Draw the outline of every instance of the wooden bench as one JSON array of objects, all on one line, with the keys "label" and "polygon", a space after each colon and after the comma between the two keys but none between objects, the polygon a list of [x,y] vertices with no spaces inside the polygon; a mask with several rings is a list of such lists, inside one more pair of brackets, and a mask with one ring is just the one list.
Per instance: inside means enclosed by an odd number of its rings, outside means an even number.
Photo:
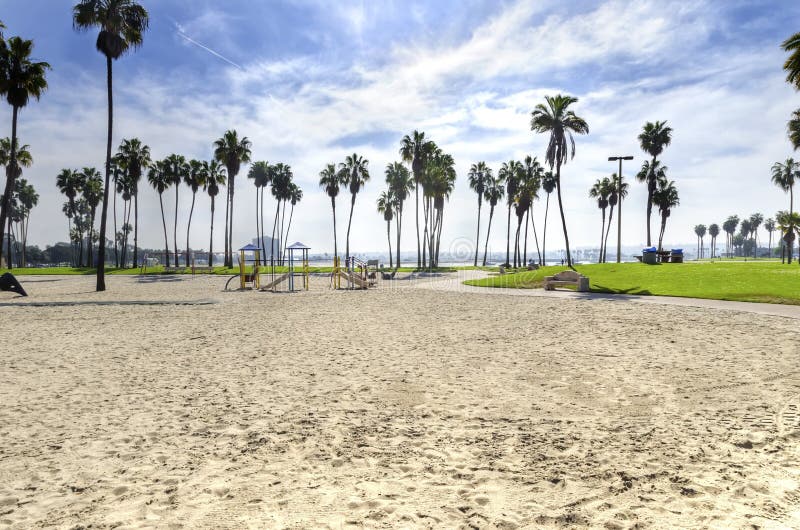
[{"label": "wooden bench", "polygon": [[566,270],[556,274],[553,276],[548,276],[544,278],[544,289],[549,291],[561,286],[575,286],[578,292],[589,292],[589,278],[570,270]]},{"label": "wooden bench", "polygon": [[193,267],[192,268],[192,273],[193,275],[197,273],[213,273],[214,271],[214,267],[212,266],[195,266]]}]

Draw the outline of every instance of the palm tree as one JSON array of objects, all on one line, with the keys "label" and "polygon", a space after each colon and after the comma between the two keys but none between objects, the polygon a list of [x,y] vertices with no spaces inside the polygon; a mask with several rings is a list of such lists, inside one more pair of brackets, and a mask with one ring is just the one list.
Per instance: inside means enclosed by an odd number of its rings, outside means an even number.
[{"label": "palm tree", "polygon": [[[75,199],[82,189],[82,179],[80,174],[77,170],[64,169],[56,176],[56,185],[61,193],[67,197],[66,211],[65,213],[68,219],[69,234],[72,234],[72,219],[75,218],[77,210],[76,209]],[[79,265],[76,261],[74,264]]]},{"label": "palm tree", "polygon": [[193,194],[189,217],[187,225],[186,248],[186,255],[185,262],[188,267],[190,264],[190,229],[197,192],[200,188],[205,186],[205,182],[206,176],[204,163],[194,159],[189,162],[189,171],[184,174],[184,181],[191,189]]},{"label": "palm tree", "polygon": [[532,211],[535,200],[539,200],[539,190],[541,189],[544,176],[544,169],[535,157],[527,155],[524,161],[524,169],[525,181],[527,184],[531,198],[530,205],[526,213],[525,229],[524,262],[527,265],[527,246],[528,218],[530,222],[533,231],[538,257],[538,262],[541,263],[542,257],[539,245],[535,222]]},{"label": "palm tree", "polygon": [[339,168],[342,173],[342,180],[344,185],[348,186],[351,196],[351,205],[346,240],[346,257],[350,257],[349,248],[349,240],[353,211],[356,197],[361,189],[370,178],[368,167],[369,161],[354,153],[345,158],[345,162],[340,164]]},{"label": "palm tree", "polygon": [[[546,265],[546,242],[547,224],[549,209],[549,200],[551,193],[556,189],[556,183],[555,176],[550,170],[544,173],[542,181],[542,187],[547,195],[543,232],[542,251],[542,257],[540,265]],[[612,208],[612,214],[613,212],[613,206]]]},{"label": "palm tree", "polygon": [[769,239],[768,247],[769,249],[769,257],[772,258],[773,256],[772,238],[772,234],[775,230],[776,226],[774,219],[768,218],[764,223],[764,228],[768,231]]},{"label": "palm tree", "polygon": [[[125,225],[129,225],[131,210],[131,204],[134,194],[134,188],[139,184],[134,182],[129,172],[126,170],[121,172],[120,176],[115,176],[116,184],[115,200],[117,193],[121,194],[123,201],[123,229],[120,233],[115,230],[115,234],[121,234],[122,238],[115,238],[115,248],[116,246],[116,239],[120,240],[122,250],[121,261],[123,267],[127,262],[127,244],[130,231],[125,229]],[[112,168],[112,172],[119,172],[121,170]],[[116,212],[115,214],[115,229],[116,227]]]},{"label": "palm tree", "polygon": [[471,189],[476,192],[478,199],[478,213],[476,235],[476,244],[474,262],[473,266],[477,266],[479,246],[480,223],[482,202],[487,182],[491,175],[491,171],[488,167],[485,162],[482,161],[471,165],[468,175],[468,183]]},{"label": "palm tree", "polygon": [[612,173],[611,178],[612,188],[609,197],[609,206],[610,208],[609,219],[603,246],[603,262],[606,262],[607,256],[608,238],[612,227],[613,215],[615,209],[626,198],[629,190],[629,183],[619,180],[617,173]]},{"label": "palm tree", "polygon": [[607,176],[601,179],[597,179],[589,192],[589,197],[597,200],[598,209],[601,209],[602,215],[601,235],[599,257],[598,262],[602,264],[603,258],[606,215],[606,210],[609,204],[609,197],[612,191],[612,185],[611,181]]},{"label": "palm tree", "polygon": [[[16,37],[12,37],[6,42],[0,49],[0,96],[5,96],[8,103],[12,108],[12,129],[8,161],[6,165],[6,182],[0,205],[0,235],[4,232],[9,213],[11,197],[15,186],[15,180],[21,176],[21,162],[17,157],[17,147],[18,143],[17,130],[19,110],[27,105],[31,97],[38,100],[47,87],[45,73],[51,66],[45,62],[36,62],[31,60],[31,55],[33,48],[33,42]],[[2,261],[2,245],[0,245],[0,261]],[[11,261],[9,256],[9,266]]]},{"label": "palm tree", "polygon": [[636,179],[642,182],[646,182],[648,187],[647,208],[647,246],[651,247],[651,218],[653,202],[653,196],[659,179],[658,170],[659,165],[657,158],[671,142],[672,129],[666,125],[666,121],[656,121],[655,123],[647,121],[638,137],[641,149],[646,152],[652,157],[649,164],[645,163],[642,169],[644,175],[640,172]]},{"label": "palm tree", "polygon": [[725,231],[727,236],[726,239],[726,250],[729,257],[732,257],[732,249],[733,237],[739,222],[738,216],[731,216],[726,219],[722,226],[724,232]]},{"label": "palm tree", "polygon": [[297,203],[299,203],[303,196],[302,190],[299,186],[292,182],[289,187],[286,200],[291,204],[290,215],[285,234],[283,238],[284,242],[284,255],[285,255],[289,239],[289,235],[293,216],[293,211]]},{"label": "palm tree", "polygon": [[233,264],[232,234],[233,230],[233,211],[235,179],[239,172],[242,164],[250,162],[252,144],[246,136],[239,140],[237,130],[229,130],[214,143],[214,158],[226,167],[228,179],[226,209],[225,261],[225,266],[231,268]]},{"label": "palm tree", "polygon": [[789,213],[793,213],[793,187],[796,179],[800,179],[800,163],[796,162],[790,157],[784,163],[776,162],[771,169],[771,179],[774,184],[784,191],[789,193],[790,197],[790,204]]},{"label": "palm tree", "polygon": [[415,182],[409,170],[399,162],[395,162],[387,165],[385,173],[386,182],[395,199],[396,241],[396,258],[395,263],[397,268],[401,267],[400,252],[400,245],[402,228],[403,206],[411,190],[415,188]]},{"label": "palm tree", "polygon": [[[88,253],[87,258],[89,267],[93,266],[93,238],[94,224],[96,216],[96,211],[103,194],[103,179],[102,175],[97,169],[93,168],[85,167],[82,171],[83,188],[82,189],[83,197],[86,201],[89,211]],[[105,245],[105,241],[101,241],[101,246]]]},{"label": "palm tree", "polygon": [[565,241],[568,267],[573,268],[561,193],[561,166],[566,163],[568,159],[574,158],[575,150],[575,143],[572,134],[589,134],[589,127],[585,120],[569,109],[570,104],[577,103],[577,97],[559,95],[553,96],[545,96],[546,104],[538,104],[532,113],[531,130],[537,133],[549,133],[550,136],[546,153],[546,160],[551,169],[556,168],[556,188]]},{"label": "palm tree", "polygon": [[716,244],[717,237],[720,232],[720,228],[718,224],[714,223],[708,226],[708,232],[711,237],[711,244],[710,242],[711,250],[711,256],[712,260],[715,256]]},{"label": "palm tree", "polygon": [[204,162],[205,188],[211,200],[211,213],[210,236],[208,262],[208,266],[213,266],[213,237],[214,225],[215,199],[219,192],[219,186],[226,184],[227,180],[226,169],[220,164],[215,159],[210,162]]},{"label": "palm tree", "polygon": [[133,266],[135,269],[138,265],[138,186],[144,170],[151,164],[150,148],[144,144],[137,138],[123,139],[118,149],[118,157],[123,160],[130,186],[130,192],[134,202],[134,229]]},{"label": "palm tree", "polygon": [[177,224],[179,205],[179,190],[180,186],[184,181],[190,170],[189,166],[184,156],[175,154],[171,154],[164,160],[165,170],[171,184],[175,189],[175,208],[173,230],[173,243],[175,266],[179,266],[179,256],[177,244]]},{"label": "palm tree", "polygon": [[698,239],[698,254],[697,252],[698,259],[702,259],[703,255],[703,239],[706,233],[706,225],[700,224],[695,226],[694,231]]},{"label": "palm tree", "polygon": [[416,212],[417,251],[417,268],[419,269],[423,267],[422,259],[420,234],[419,225],[419,198],[420,184],[428,159],[435,149],[433,142],[425,140],[425,133],[414,130],[411,136],[407,135],[401,140],[401,147],[399,153],[403,161],[411,164],[414,181]]},{"label": "palm tree", "polygon": [[510,224],[511,208],[514,203],[519,185],[522,169],[522,165],[519,161],[511,160],[508,163],[504,162],[498,174],[502,179],[505,184],[505,191],[507,206],[507,249],[505,266],[510,268]]},{"label": "palm tree", "polygon": [[793,252],[793,243],[796,236],[796,232],[800,229],[800,214],[793,212],[779,211],[776,215],[776,220],[778,224],[778,229],[782,235],[782,239],[785,245],[788,249],[788,263],[791,264]]},{"label": "palm tree", "polygon": [[429,268],[438,267],[439,253],[443,220],[444,205],[453,191],[456,177],[454,157],[437,149],[429,161],[423,186],[428,203],[428,223],[426,223],[426,233],[429,233],[428,239],[429,247]]},{"label": "palm tree", "polygon": [[740,234],[743,240],[742,249],[742,256],[745,256],[745,245],[751,237],[752,231],[752,227],[749,219],[742,219],[740,226]]},{"label": "palm tree", "polygon": [[106,154],[104,195],[101,216],[100,239],[101,243],[98,258],[96,291],[105,291],[105,249],[108,196],[110,184],[113,119],[113,89],[112,60],[117,60],[127,51],[141,46],[144,33],[148,26],[149,19],[147,11],[134,0],[81,0],[73,9],[73,26],[81,32],[96,27],[100,28],[96,44],[96,49],[106,57],[108,110],[108,124]]},{"label": "palm tree", "polygon": [[784,64],[784,68],[787,72],[787,76],[786,81],[790,84],[794,85],[796,89],[800,90],[800,32],[798,32],[786,39],[781,45],[784,51],[789,52],[789,56]]},{"label": "palm tree", "polygon": [[757,232],[759,227],[763,223],[764,219],[763,215],[759,213],[756,213],[751,215],[749,219],[751,228],[751,234],[753,239],[754,253],[753,257],[757,259],[758,237]]},{"label": "palm tree", "polygon": [[787,125],[790,142],[791,142],[795,150],[800,150],[800,109],[793,111],[792,116]]},{"label": "palm tree", "polygon": [[393,209],[395,200],[390,189],[381,193],[377,201],[377,211],[382,214],[387,226],[387,237],[389,248],[390,268],[393,268],[393,260],[391,242],[391,236],[390,231],[394,213]]},{"label": "palm tree", "polygon": [[[262,254],[266,259],[266,251],[264,243],[263,222],[263,190],[270,182],[272,175],[271,167],[267,161],[257,161],[252,164],[247,176],[248,179],[252,179],[256,190],[255,196],[256,198],[256,219],[257,237],[262,250]],[[261,193],[259,198],[259,190]]]},{"label": "palm tree", "polygon": [[336,198],[342,185],[341,173],[337,171],[334,164],[327,164],[325,168],[319,173],[319,186],[324,189],[331,201],[333,216],[334,244],[334,258],[338,257],[337,235],[336,226]]},{"label": "palm tree", "polygon": [[32,185],[29,184],[26,180],[21,178],[16,183],[16,188],[15,193],[19,206],[20,222],[18,223],[22,244],[21,262],[23,267],[27,265],[27,259],[26,252],[29,222],[31,210],[38,204],[39,196]]},{"label": "palm tree", "polygon": [[[663,239],[667,220],[671,214],[671,210],[680,205],[678,192],[674,181],[669,181],[665,178],[660,178],[657,183],[657,187],[653,194],[653,204],[657,207],[661,217],[661,225],[659,233],[658,250],[662,252],[663,246]],[[712,224],[712,228],[715,226],[718,234],[718,227]],[[713,241],[712,243],[712,258],[713,256]],[[716,236],[712,232],[712,237]]]},{"label": "palm tree", "polygon": [[502,178],[498,175],[497,177],[492,176],[491,170],[489,170],[487,183],[483,198],[490,204],[490,211],[482,265],[486,266],[487,259],[488,243],[490,235],[493,216],[495,208],[498,203],[503,197],[505,191]]},{"label": "palm tree", "polygon": [[[517,225],[515,237],[514,265],[522,267],[527,259],[527,236],[528,218],[530,210],[535,199],[538,198],[538,192],[540,183],[536,176],[536,167],[539,164],[531,157],[527,155],[525,166],[520,174],[521,176],[514,203],[515,211],[517,218]],[[520,240],[522,236],[521,228],[524,219],[525,225],[524,259],[520,249]]]},{"label": "palm tree", "polygon": [[151,165],[148,174],[148,181],[153,188],[158,192],[165,240],[165,254],[166,266],[170,268],[170,254],[166,224],[163,203],[163,194],[169,187],[173,183],[167,167],[167,160],[158,161]]},{"label": "palm tree", "polygon": [[278,222],[281,204],[288,199],[293,175],[291,169],[287,164],[279,163],[273,167],[273,175],[270,182],[271,186],[271,192],[276,201],[276,212],[272,235],[272,248],[270,252],[270,257],[274,259],[275,235],[277,230],[279,238],[278,244],[279,258],[278,256],[279,263],[282,262],[281,249],[284,243],[281,239],[283,231],[282,222],[279,229]]}]

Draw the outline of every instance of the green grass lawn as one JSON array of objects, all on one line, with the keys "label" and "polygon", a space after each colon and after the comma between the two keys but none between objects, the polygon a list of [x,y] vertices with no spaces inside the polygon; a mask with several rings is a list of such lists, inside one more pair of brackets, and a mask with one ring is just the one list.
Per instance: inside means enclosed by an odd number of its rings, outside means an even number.
[{"label": "green grass lawn", "polygon": [[[771,261],[745,262],[689,262],[681,264],[646,265],[637,263],[577,265],[576,270],[590,278],[590,288],[592,292],[604,293],[675,296],[711,299],[800,305],[800,268],[797,264],[787,265]],[[492,276],[486,279],[465,281],[467,285],[491,287],[522,288],[540,288],[544,277],[566,269],[563,267],[551,266],[532,271]]]}]

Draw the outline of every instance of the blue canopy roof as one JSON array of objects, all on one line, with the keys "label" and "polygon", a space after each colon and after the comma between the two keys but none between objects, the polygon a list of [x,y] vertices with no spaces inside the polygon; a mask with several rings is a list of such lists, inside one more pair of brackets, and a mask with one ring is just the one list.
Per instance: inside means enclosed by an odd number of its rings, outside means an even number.
[{"label": "blue canopy roof", "polygon": [[307,246],[300,242],[295,242],[295,243],[289,246],[288,249],[304,249],[308,250],[311,248]]},{"label": "blue canopy roof", "polygon": [[261,250],[260,247],[256,246],[252,244],[248,244],[238,250],[241,251],[254,251]]}]

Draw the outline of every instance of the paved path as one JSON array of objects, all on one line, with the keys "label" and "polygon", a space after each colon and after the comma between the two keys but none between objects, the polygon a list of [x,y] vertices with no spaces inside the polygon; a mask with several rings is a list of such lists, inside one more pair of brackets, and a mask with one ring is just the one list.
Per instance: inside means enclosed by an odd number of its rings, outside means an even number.
[{"label": "paved path", "polygon": [[446,278],[432,278],[428,281],[419,281],[414,287],[439,290],[514,296],[527,296],[568,299],[575,300],[596,300],[627,301],[639,303],[708,308],[712,309],[727,310],[800,319],[800,306],[792,305],[743,302],[677,297],[619,294],[589,293],[580,293],[565,290],[553,291],[546,291],[542,289],[524,289],[481,287],[464,285],[463,281],[471,279],[480,279],[489,275],[482,271],[460,271],[455,275],[451,275]]}]

